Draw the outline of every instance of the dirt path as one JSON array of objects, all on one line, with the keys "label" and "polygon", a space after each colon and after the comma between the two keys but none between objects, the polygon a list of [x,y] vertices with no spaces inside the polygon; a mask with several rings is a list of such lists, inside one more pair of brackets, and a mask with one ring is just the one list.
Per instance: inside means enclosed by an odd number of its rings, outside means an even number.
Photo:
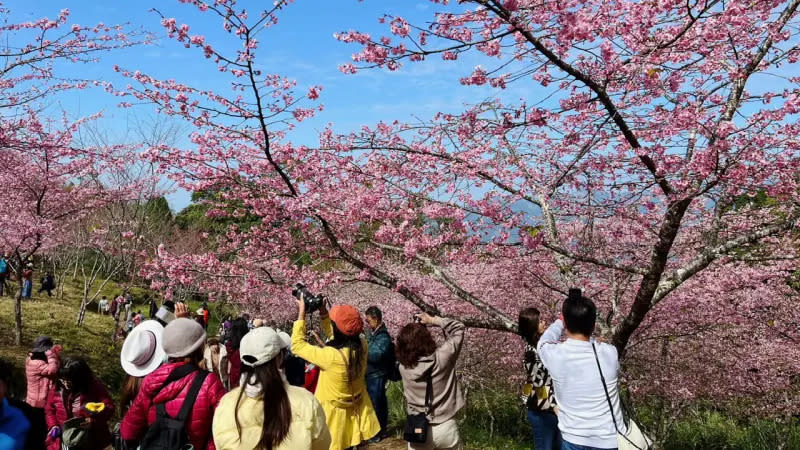
[{"label": "dirt path", "polygon": [[407,449],[407,443],[400,439],[392,437],[383,440],[379,443],[370,445],[365,448],[368,450],[401,450]]}]

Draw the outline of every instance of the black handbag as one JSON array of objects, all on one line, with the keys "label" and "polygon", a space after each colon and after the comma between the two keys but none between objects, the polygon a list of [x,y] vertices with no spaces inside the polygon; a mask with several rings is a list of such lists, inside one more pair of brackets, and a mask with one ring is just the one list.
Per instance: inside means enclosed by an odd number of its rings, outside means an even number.
[{"label": "black handbag", "polygon": [[427,372],[426,383],[426,390],[424,408],[424,412],[407,416],[403,436],[404,440],[410,443],[417,443],[421,444],[427,442],[429,426],[429,422],[428,415],[431,411],[431,404],[433,399],[432,376],[433,367]]}]

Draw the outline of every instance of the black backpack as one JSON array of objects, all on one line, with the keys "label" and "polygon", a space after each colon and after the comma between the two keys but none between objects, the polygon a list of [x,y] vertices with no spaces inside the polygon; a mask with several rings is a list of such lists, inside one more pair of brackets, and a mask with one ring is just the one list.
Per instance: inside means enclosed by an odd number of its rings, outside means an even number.
[{"label": "black backpack", "polygon": [[139,447],[140,450],[175,450],[191,448],[186,430],[186,422],[205,379],[209,373],[205,371],[198,371],[196,367],[186,365],[174,370],[167,379],[163,387],[196,371],[200,372],[194,378],[177,417],[173,418],[168,415],[165,403],[156,404],[156,420],[149,428]]}]

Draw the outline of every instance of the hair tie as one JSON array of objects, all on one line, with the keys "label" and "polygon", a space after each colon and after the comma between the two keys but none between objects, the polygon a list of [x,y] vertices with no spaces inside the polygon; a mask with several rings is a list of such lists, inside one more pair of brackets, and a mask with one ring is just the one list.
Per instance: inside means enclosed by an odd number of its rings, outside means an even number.
[{"label": "hair tie", "polygon": [[568,298],[571,300],[577,300],[581,298],[582,297],[582,293],[581,289],[577,288],[571,288],[569,289]]}]

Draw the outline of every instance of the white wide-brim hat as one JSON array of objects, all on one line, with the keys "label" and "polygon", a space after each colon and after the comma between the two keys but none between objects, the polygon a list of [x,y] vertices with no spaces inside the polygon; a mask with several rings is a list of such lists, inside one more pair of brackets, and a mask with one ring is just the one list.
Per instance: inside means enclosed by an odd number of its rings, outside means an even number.
[{"label": "white wide-brim hat", "polygon": [[165,352],[162,346],[162,340],[164,328],[157,320],[145,320],[135,327],[124,341],[120,355],[120,359],[122,367],[127,374],[136,377],[143,377],[149,374],[159,367],[165,360]]}]

